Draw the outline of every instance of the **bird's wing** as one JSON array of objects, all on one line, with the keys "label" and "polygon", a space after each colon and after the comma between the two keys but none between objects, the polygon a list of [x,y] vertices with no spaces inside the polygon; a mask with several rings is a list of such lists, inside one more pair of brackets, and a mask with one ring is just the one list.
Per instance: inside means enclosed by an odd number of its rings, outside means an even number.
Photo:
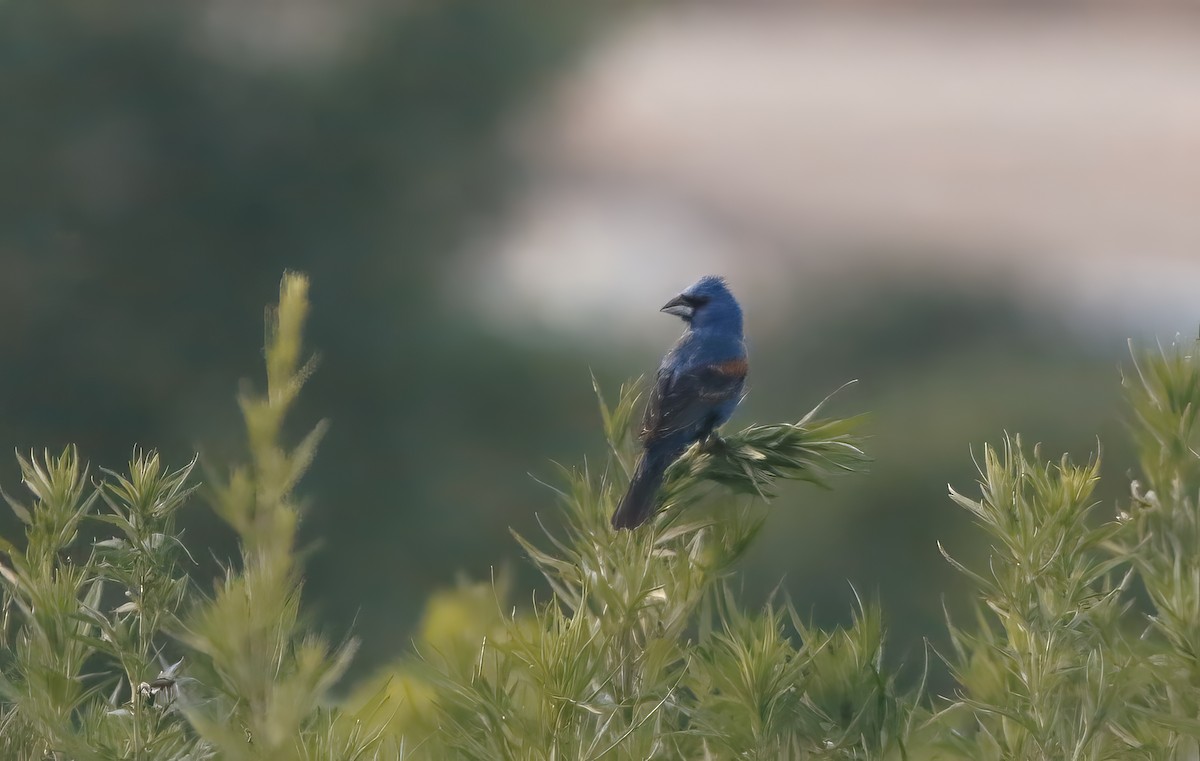
[{"label": "bird's wing", "polygon": [[740,392],[747,372],[747,363],[743,357],[681,370],[660,370],[655,386],[652,390],[643,423],[642,441],[648,443],[679,431],[687,430],[701,424],[717,405],[734,397]]}]

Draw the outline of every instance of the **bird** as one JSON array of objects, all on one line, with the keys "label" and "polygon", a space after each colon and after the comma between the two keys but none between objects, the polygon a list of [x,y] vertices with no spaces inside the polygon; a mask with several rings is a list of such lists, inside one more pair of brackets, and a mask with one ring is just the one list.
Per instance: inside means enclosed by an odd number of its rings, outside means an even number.
[{"label": "bird", "polygon": [[658,492],[666,470],[695,442],[706,442],[716,429],[728,420],[741,400],[748,368],[741,308],[723,278],[709,275],[702,278],[665,304],[660,311],[682,318],[686,326],[682,335],[662,360],[646,406],[640,438],[642,450],[628,488],[611,518],[613,529],[633,529],[647,521],[656,512]]}]

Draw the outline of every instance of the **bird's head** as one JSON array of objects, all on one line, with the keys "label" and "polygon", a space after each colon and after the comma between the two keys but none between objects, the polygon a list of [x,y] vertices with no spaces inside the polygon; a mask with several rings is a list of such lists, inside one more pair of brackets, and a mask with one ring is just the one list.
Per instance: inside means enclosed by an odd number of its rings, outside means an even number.
[{"label": "bird's head", "polygon": [[714,276],[705,276],[663,306],[660,311],[680,317],[694,329],[700,329],[712,327],[728,329],[740,333],[742,329],[742,313],[739,305],[722,278]]}]

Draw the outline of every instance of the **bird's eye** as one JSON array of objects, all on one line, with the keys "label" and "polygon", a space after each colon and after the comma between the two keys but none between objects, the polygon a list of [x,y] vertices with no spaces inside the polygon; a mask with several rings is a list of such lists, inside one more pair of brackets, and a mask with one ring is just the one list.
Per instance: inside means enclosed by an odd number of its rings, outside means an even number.
[{"label": "bird's eye", "polygon": [[702,306],[706,304],[710,301],[710,298],[706,296],[692,295],[684,295],[682,298],[685,303],[694,309]]}]

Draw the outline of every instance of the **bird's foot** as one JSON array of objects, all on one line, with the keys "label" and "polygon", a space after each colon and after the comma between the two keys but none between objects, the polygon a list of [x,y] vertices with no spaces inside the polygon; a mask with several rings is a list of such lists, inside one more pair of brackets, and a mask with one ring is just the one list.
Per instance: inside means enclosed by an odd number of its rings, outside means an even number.
[{"label": "bird's foot", "polygon": [[703,454],[716,455],[724,452],[727,448],[725,440],[716,433],[712,432],[700,442],[699,449]]}]

